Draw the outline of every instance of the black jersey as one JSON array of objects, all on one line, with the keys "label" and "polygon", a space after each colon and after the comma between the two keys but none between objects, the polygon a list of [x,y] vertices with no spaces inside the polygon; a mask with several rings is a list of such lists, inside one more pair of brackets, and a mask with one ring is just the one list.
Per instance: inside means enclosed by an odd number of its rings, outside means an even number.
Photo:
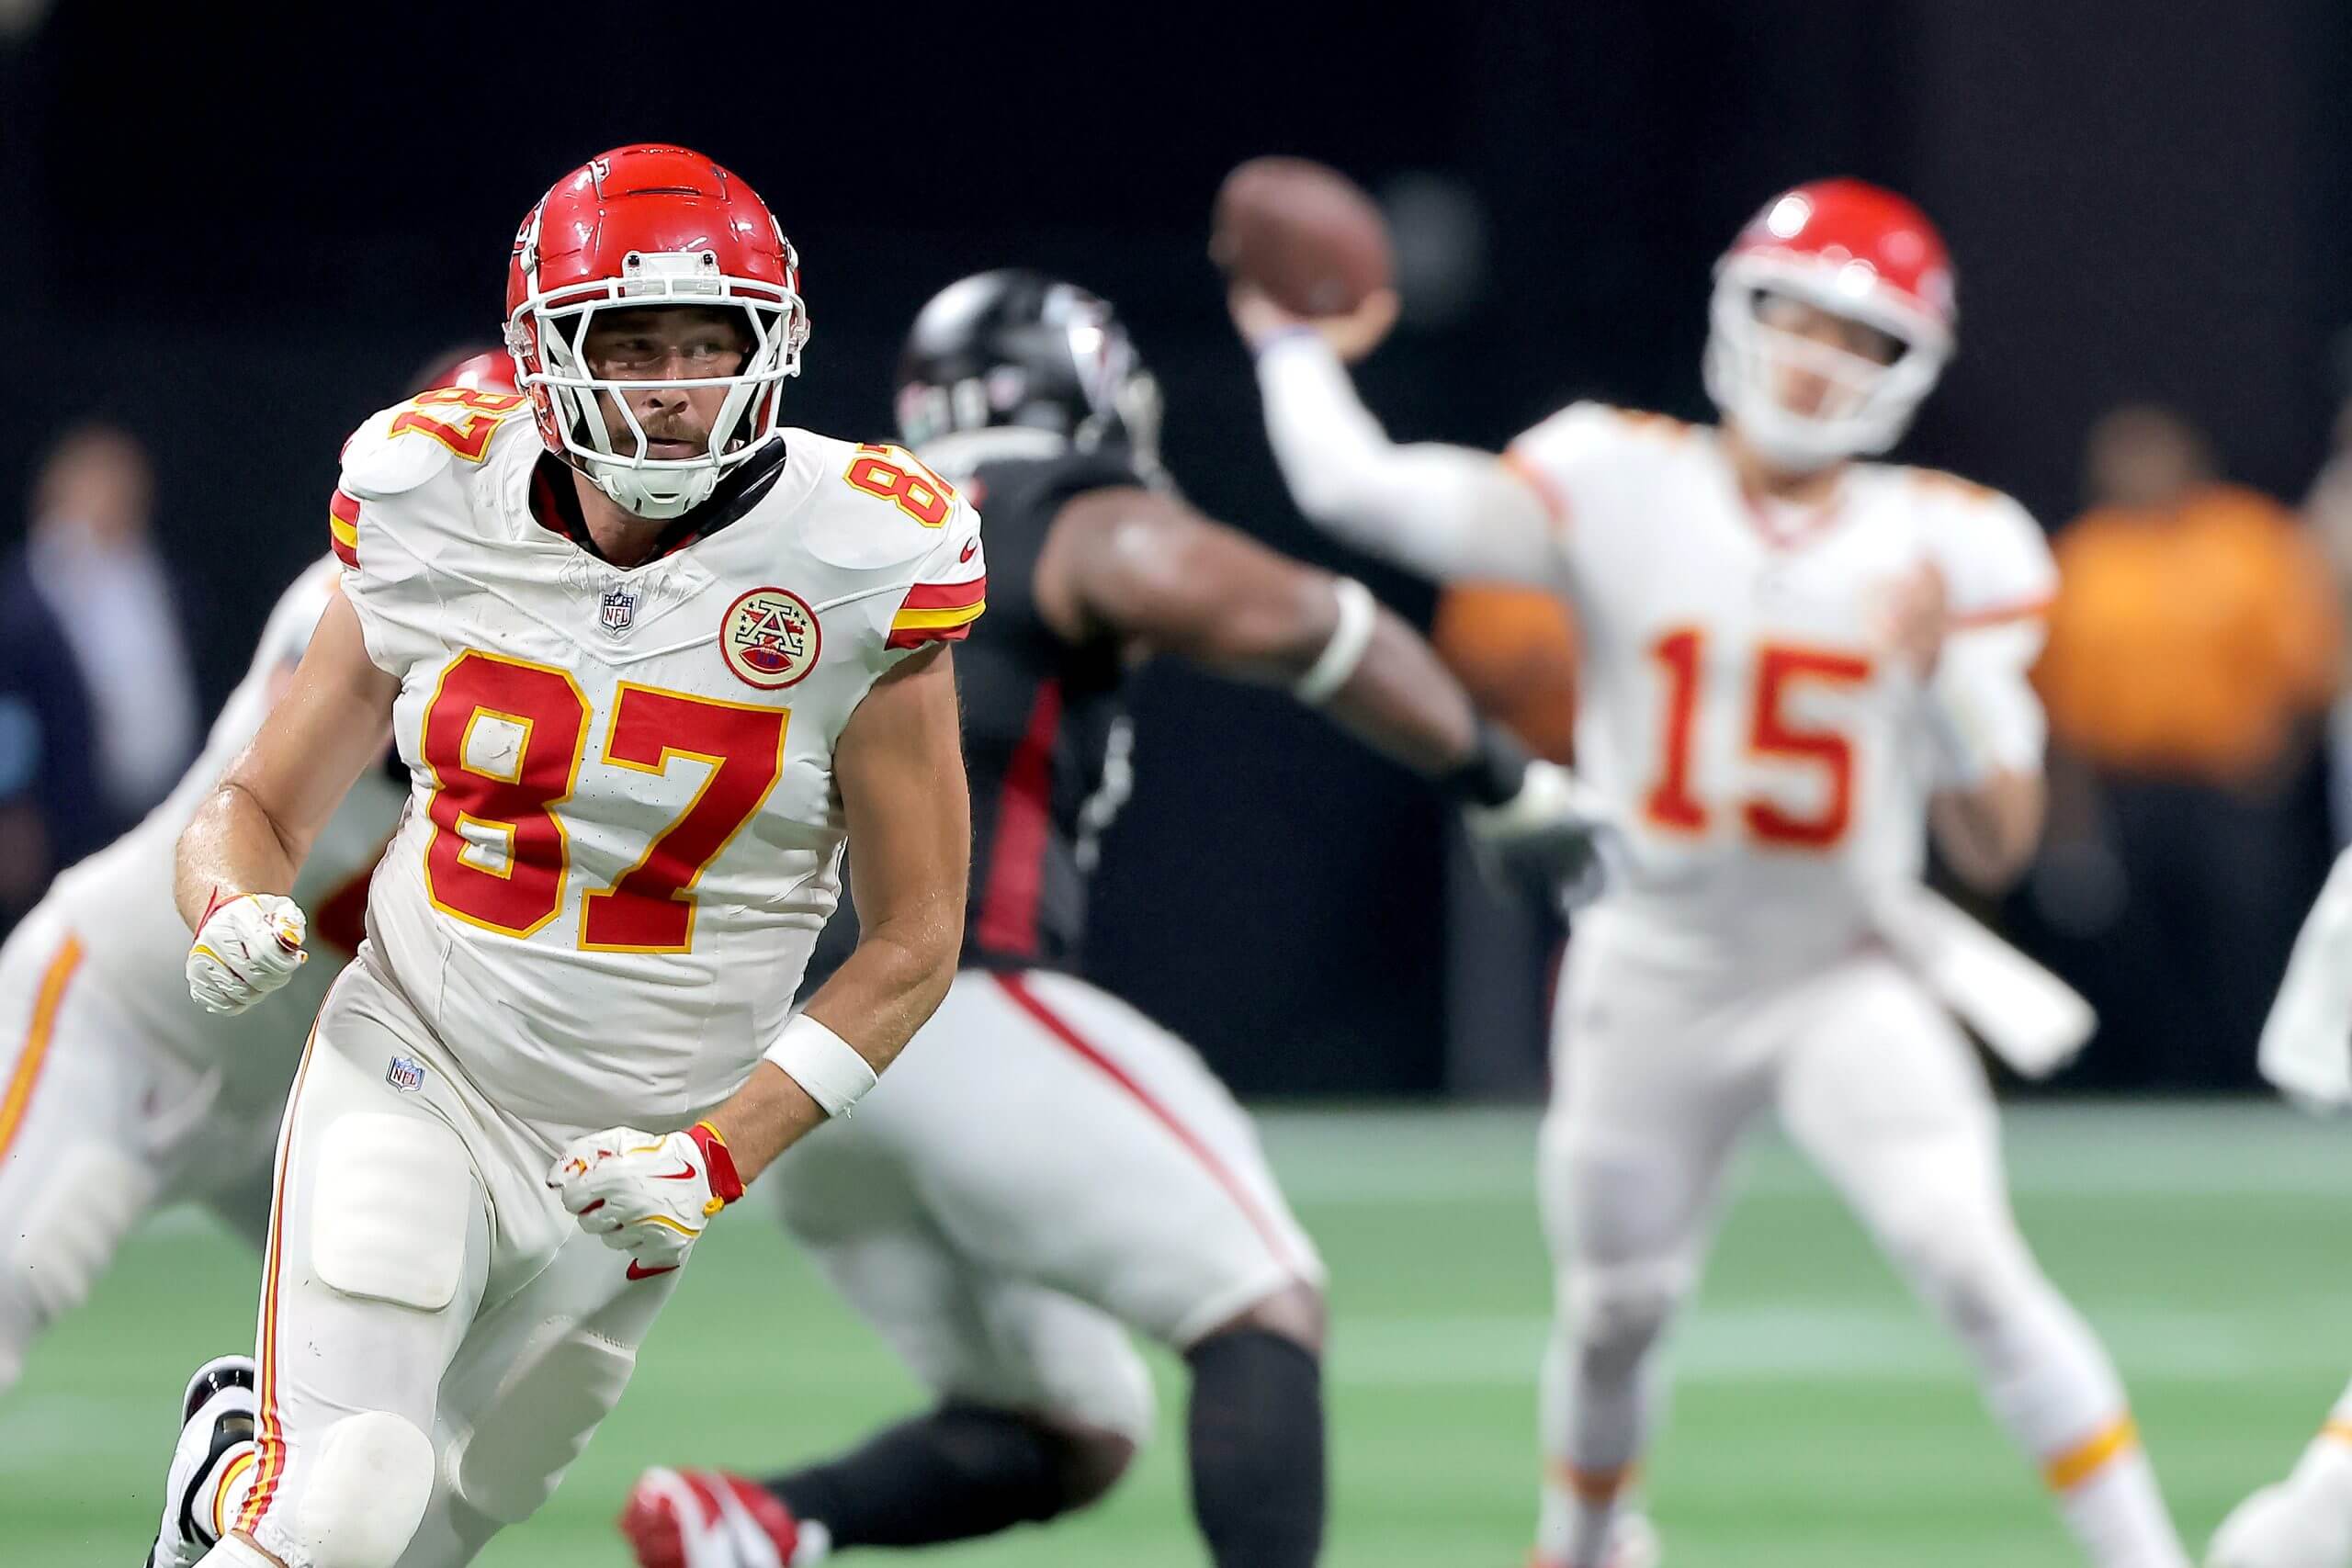
[{"label": "black jersey", "polygon": [[[1023,431],[1003,446],[1023,455],[991,457],[981,441],[967,449],[977,463],[967,471],[936,464],[980,512],[989,568],[988,609],[955,650],[975,837],[962,963],[965,966],[1075,968],[1080,950],[1096,839],[1124,801],[1128,783],[1128,724],[1122,697],[1125,650],[1114,637],[1072,645],[1040,618],[1034,595],[1035,570],[1050,527],[1064,504],[1088,491],[1145,484],[1123,455],[1063,449],[1041,456]],[[829,924],[809,964],[808,988],[833,971],[854,946],[856,925],[844,894],[844,909]]]}]

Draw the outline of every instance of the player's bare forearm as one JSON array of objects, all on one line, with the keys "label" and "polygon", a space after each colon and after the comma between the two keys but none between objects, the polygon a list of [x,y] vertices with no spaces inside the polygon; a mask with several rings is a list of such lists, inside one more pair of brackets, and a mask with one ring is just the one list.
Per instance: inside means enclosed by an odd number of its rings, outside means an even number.
[{"label": "player's bare forearm", "polygon": [[762,1060],[744,1085],[705,1119],[726,1144],[739,1178],[748,1185],[786,1150],[827,1119],[824,1111],[793,1077],[772,1063]]},{"label": "player's bare forearm", "polygon": [[1940,792],[1930,804],[1930,823],[1937,845],[1954,874],[1975,891],[1990,894],[2007,890],[2027,868],[2040,841],[2045,813],[2046,787],[2041,773],[2004,770],[1993,773],[1977,784]]},{"label": "player's bare forearm", "polygon": [[368,660],[356,614],[339,592],[333,595],[291,682],[254,737],[183,831],[175,855],[175,897],[179,910],[193,931],[219,892],[284,892],[290,887],[311,844],[361,772],[380,755],[389,733],[399,682]]},{"label": "player's bare forearm", "polygon": [[175,859],[175,901],[190,931],[198,930],[219,890],[283,892],[291,888],[300,867],[303,846],[292,842],[244,785],[226,779],[199,807],[179,839]]},{"label": "player's bare forearm", "polygon": [[811,999],[806,1011],[846,1040],[879,1072],[944,998],[959,960],[969,866],[970,811],[952,660],[944,645],[910,656],[877,682],[852,716],[836,748],[835,769],[850,840],[850,874],[861,924],[860,942],[849,958]]},{"label": "player's bare forearm", "polygon": [[[1238,680],[1294,688],[1316,668],[1341,630],[1340,582],[1330,574],[1289,559],[1166,497],[1133,489],[1090,491],[1063,508],[1038,569],[1039,602],[1078,635],[1104,634],[1177,656]],[[1375,609],[1351,672],[1323,699],[1332,718],[1382,751],[1426,774],[1442,773],[1460,764],[1474,749],[1476,717],[1467,694],[1419,635],[1386,609]]]},{"label": "player's bare forearm", "polygon": [[[920,941],[863,925],[858,948],[808,1003],[805,1012],[849,1043],[877,1074],[888,1067],[944,996],[955,972],[960,949],[962,902],[958,899],[952,924],[943,919],[931,934]],[[823,1110],[797,1082],[772,1063],[762,1061],[746,1085],[707,1119],[728,1144],[739,1175],[748,1183],[792,1145],[828,1119]]]},{"label": "player's bare forearm", "polygon": [[1380,612],[1363,658],[1348,682],[1329,699],[1326,709],[1336,721],[1376,749],[1424,775],[1434,777],[1459,768],[1472,754],[1477,740],[1477,715],[1466,692],[1439,660],[1430,646],[1385,607]]},{"label": "player's bare forearm", "polygon": [[[944,646],[913,654],[876,682],[844,727],[834,751],[834,768],[851,845],[849,867],[862,930],[857,948],[805,1007],[805,1015],[840,1038],[877,1074],[888,1066],[944,996],[960,957],[971,828],[952,662]],[[746,1087],[711,1116],[746,1181],[826,1118],[824,1111],[788,1073],[764,1061]]]},{"label": "player's bare forearm", "polygon": [[936,897],[926,910],[900,909],[870,924],[864,922],[866,877],[856,873],[861,928],[857,948],[810,999],[804,1010],[851,1043],[878,1073],[887,1067],[944,998],[959,961],[963,921],[963,897]]}]

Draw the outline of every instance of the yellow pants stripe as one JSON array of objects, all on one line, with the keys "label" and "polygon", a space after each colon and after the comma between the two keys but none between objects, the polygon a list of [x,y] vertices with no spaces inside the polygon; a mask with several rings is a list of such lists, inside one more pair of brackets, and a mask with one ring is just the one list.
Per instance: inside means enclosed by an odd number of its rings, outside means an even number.
[{"label": "yellow pants stripe", "polygon": [[259,1450],[250,1448],[230,1461],[223,1471],[216,1485],[212,1505],[213,1533],[216,1540],[229,1532],[229,1525],[224,1514],[225,1506],[236,1482],[256,1463]]},{"label": "yellow pants stripe", "polygon": [[2044,1467],[2044,1479],[2050,1489],[2060,1492],[2070,1491],[2091,1478],[2116,1458],[2136,1447],[2138,1440],[2136,1423],[2129,1414],[2120,1416],[2083,1443],[2051,1459]]},{"label": "yellow pants stripe", "polygon": [[68,933],[42,976],[27,1035],[4,1091],[0,1091],[0,1157],[5,1156],[18,1132],[47,1055],[58,1011],[85,952],[77,937]]}]

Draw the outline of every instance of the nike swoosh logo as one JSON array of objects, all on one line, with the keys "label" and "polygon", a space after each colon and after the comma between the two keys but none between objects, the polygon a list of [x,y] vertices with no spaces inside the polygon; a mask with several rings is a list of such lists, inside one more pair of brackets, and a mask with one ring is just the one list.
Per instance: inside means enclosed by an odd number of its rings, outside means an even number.
[{"label": "nike swoosh logo", "polygon": [[690,1180],[695,1179],[701,1173],[690,1163],[683,1163],[680,1172],[661,1174],[654,1178],[660,1179]]},{"label": "nike swoosh logo", "polygon": [[675,1265],[647,1269],[635,1260],[631,1260],[626,1271],[626,1278],[631,1281],[637,1281],[675,1271],[679,1266]]},{"label": "nike swoosh logo", "polygon": [[959,562],[968,562],[978,551],[978,542],[975,540],[967,543],[963,548],[959,556]]}]

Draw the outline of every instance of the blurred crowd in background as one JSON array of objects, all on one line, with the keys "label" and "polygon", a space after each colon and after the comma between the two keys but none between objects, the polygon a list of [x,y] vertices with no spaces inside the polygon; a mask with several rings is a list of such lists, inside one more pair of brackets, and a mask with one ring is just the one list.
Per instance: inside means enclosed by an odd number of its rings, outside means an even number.
[{"label": "blurred crowd in background", "polygon": [[0,931],[31,908],[56,873],[118,836],[164,796],[196,753],[203,731],[183,600],[153,536],[154,483],[146,452],[132,435],[107,425],[83,425],[63,432],[44,459],[24,509],[24,542],[0,560]]}]

